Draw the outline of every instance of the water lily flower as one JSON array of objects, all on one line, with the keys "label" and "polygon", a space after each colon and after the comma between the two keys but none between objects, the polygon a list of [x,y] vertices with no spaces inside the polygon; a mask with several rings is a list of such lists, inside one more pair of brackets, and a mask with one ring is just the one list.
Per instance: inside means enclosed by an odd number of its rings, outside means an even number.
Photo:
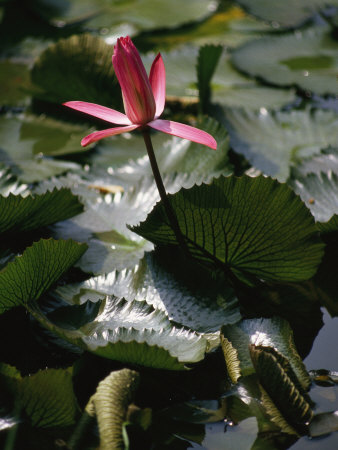
[{"label": "water lily flower", "polygon": [[148,77],[140,56],[130,37],[121,37],[117,41],[112,58],[114,69],[122,91],[125,114],[103,106],[87,102],[77,101],[69,101],[63,105],[120,126],[106,129],[92,133],[82,139],[81,145],[86,146],[91,143],[98,141],[106,137],[116,135],[138,129],[144,130],[147,126],[165,133],[187,139],[207,146],[216,149],[218,144],[211,135],[194,127],[168,120],[159,119],[164,109],[166,84],[164,63],[159,53],[154,60]]}]

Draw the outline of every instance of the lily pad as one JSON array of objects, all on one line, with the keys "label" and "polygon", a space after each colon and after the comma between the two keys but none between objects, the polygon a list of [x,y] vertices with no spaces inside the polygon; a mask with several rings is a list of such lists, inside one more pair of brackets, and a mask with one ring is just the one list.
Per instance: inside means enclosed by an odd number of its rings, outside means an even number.
[{"label": "lily pad", "polygon": [[[186,263],[177,257],[175,267],[166,268],[163,259],[154,256],[150,252],[133,269],[113,272],[106,275],[91,278],[83,282],[58,287],[55,292],[56,298],[60,298],[68,304],[80,305],[87,301],[97,302],[108,295],[123,298],[129,302],[137,301],[141,302],[145,301],[155,309],[161,311],[166,315],[168,320],[202,333],[217,333],[221,326],[226,323],[236,323],[240,318],[237,300],[231,289],[223,283],[211,278],[199,268],[193,265],[190,269],[186,268],[184,278],[182,274]],[[200,278],[195,277],[200,272]]]},{"label": "lily pad", "polygon": [[334,215],[338,215],[338,174],[332,173],[318,173],[320,174],[311,173],[303,177],[298,177],[290,183],[295,191],[299,195],[310,210],[318,222],[328,222]]},{"label": "lily pad", "polygon": [[66,241],[44,240],[42,239],[26,249],[22,255],[17,257],[4,268],[0,273],[0,311],[1,313],[15,306],[26,304],[30,301],[36,301],[41,295],[46,290],[65,272],[69,269],[86,250],[86,246],[70,240]]},{"label": "lily pad", "polygon": [[20,373],[10,366],[1,363],[0,370],[0,385],[10,388],[11,393],[15,398],[18,404],[28,418],[32,426],[42,428],[47,428],[61,426],[68,426],[74,423],[79,412],[79,408],[77,402],[73,389],[72,378],[72,369],[51,369],[43,370],[31,375],[22,377]]},{"label": "lily pad", "polygon": [[297,165],[310,156],[318,154],[324,149],[336,144],[338,137],[338,117],[333,111],[325,110],[316,110],[312,113],[308,110],[287,112],[277,111],[273,113],[264,109],[257,113],[247,110],[227,109],[226,114],[226,121],[231,144],[235,151],[244,155],[254,167],[266,174],[277,178],[281,181],[285,181],[289,175],[290,167]]},{"label": "lily pad", "polygon": [[[208,16],[216,7],[218,2],[199,0],[187,0],[183,9],[180,0],[174,0],[170,4],[164,0],[142,0],[136,2],[132,0],[116,1],[98,0],[74,0],[66,2],[61,11],[53,15],[53,22],[73,23],[81,20],[85,20],[87,26],[96,29],[108,28],[126,23],[132,25],[134,30],[147,30],[156,28],[171,27],[176,27],[185,23],[200,20]],[[176,14],[179,9],[180,14]]]},{"label": "lily pad", "polygon": [[[189,190],[183,189],[176,194],[169,196],[169,200],[175,212],[184,240],[191,255],[209,266],[230,270],[239,277],[244,279],[248,276],[255,276],[266,280],[285,281],[298,281],[307,279],[314,275],[323,254],[323,246],[316,235],[317,230],[312,216],[300,199],[286,186],[271,179],[262,177],[252,178],[245,176],[238,178],[232,176],[218,178],[208,185],[195,186]],[[157,245],[177,244],[175,234],[167,220],[163,204],[158,203],[144,222],[131,229]]]},{"label": "lily pad", "polygon": [[[34,94],[38,98],[59,104],[71,100],[80,100],[104,105],[122,110],[121,93],[112,64],[113,46],[106,44],[101,38],[86,34],[72,36],[66,39],[62,39],[48,47],[40,56],[35,63],[31,75],[32,81],[36,87]],[[85,120],[90,120],[87,115]]]},{"label": "lily pad", "polygon": [[[41,141],[41,137],[39,133],[39,125],[43,128],[43,120],[37,120],[31,129],[30,126],[30,119],[19,117],[3,117],[0,117],[0,163],[11,168],[12,173],[22,182],[30,183],[43,180],[54,175],[59,175],[67,171],[79,170],[80,166],[72,162],[53,159],[45,157],[41,151],[45,144],[45,150],[48,154],[48,140]],[[74,151],[79,148],[74,142],[74,138],[71,133],[79,133],[79,128],[75,128],[66,126],[64,131],[62,122],[50,122],[54,125],[45,129],[49,133],[54,134],[54,144],[52,143],[51,148],[62,153],[61,147],[66,148],[65,152]],[[35,153],[35,149],[39,149],[39,153]]]},{"label": "lily pad", "polygon": [[202,360],[207,349],[207,339],[201,335],[183,327],[179,327],[169,322],[165,313],[149,305],[145,302],[136,301],[130,302],[113,296],[104,298],[101,302],[97,316],[88,323],[76,329],[59,325],[53,321],[41,311],[34,300],[25,306],[29,311],[41,324],[54,333],[79,347],[103,357],[124,362],[150,367],[174,370],[184,370],[186,364]]},{"label": "lily pad", "polygon": [[296,3],[292,0],[285,0],[282,2],[272,2],[268,0],[236,0],[242,7],[250,13],[266,21],[271,22],[274,28],[284,27],[287,28],[296,27],[302,24],[319,12],[326,9],[328,5],[334,6],[338,6],[337,0],[298,0]]},{"label": "lily pad", "polygon": [[251,358],[248,345],[253,344],[256,346],[271,347],[283,355],[289,362],[301,385],[304,390],[308,389],[311,383],[310,378],[298,353],[293,342],[292,331],[288,323],[284,320],[277,317],[270,319],[257,319],[245,320],[235,325],[227,325],[222,328],[222,346],[229,374],[233,382],[237,382],[240,377],[249,375],[255,371]]},{"label": "lily pad", "polygon": [[337,93],[336,76],[338,65],[338,53],[336,43],[332,38],[328,29],[324,28],[314,28],[287,35],[271,36],[250,42],[234,51],[232,58],[235,67],[249,75],[261,78],[269,83],[282,86],[289,86],[296,85],[304,91],[309,91],[321,95]]},{"label": "lily pad", "polygon": [[58,221],[64,220],[80,213],[83,211],[83,206],[75,196],[67,189],[56,190],[40,195],[23,197],[19,195],[15,195],[11,194],[7,197],[0,196],[0,209],[2,213],[0,220],[0,233],[10,233],[26,231],[49,225]]},{"label": "lily pad", "polygon": [[0,84],[2,88],[0,94],[0,105],[12,106],[25,105],[29,102],[29,94],[26,92],[29,85],[29,70],[27,65],[11,61],[12,60],[0,60]]}]

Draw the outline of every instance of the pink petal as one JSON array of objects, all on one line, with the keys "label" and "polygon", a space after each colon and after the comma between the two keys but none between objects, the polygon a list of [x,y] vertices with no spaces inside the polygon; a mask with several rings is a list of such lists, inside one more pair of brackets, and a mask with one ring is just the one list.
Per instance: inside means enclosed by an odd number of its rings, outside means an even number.
[{"label": "pink petal", "polygon": [[69,102],[63,103],[63,105],[101,119],[111,123],[123,125],[130,125],[131,122],[126,115],[115,110],[99,105],[92,103],[80,101],[71,101]]},{"label": "pink petal", "polygon": [[180,123],[166,120],[157,119],[153,121],[148,123],[147,125],[157,130],[165,133],[183,138],[195,142],[205,145],[213,149],[217,150],[217,143],[215,139],[209,134],[204,131],[197,129],[197,128]]},{"label": "pink petal", "polygon": [[152,88],[147,74],[139,54],[136,48],[129,37],[124,38],[119,38],[115,47],[112,61],[117,78],[120,84],[123,96],[125,111],[131,122],[136,124],[145,124],[149,121],[153,120],[155,116],[156,106]]},{"label": "pink petal", "polygon": [[165,68],[162,57],[159,53],[154,60],[150,72],[149,79],[153,92],[155,100],[156,105],[156,109],[155,116],[156,118],[160,116],[164,110],[166,89],[166,83]]},{"label": "pink petal", "polygon": [[99,131],[94,132],[90,134],[82,139],[81,144],[84,147],[92,143],[107,137],[124,133],[130,131],[131,131],[139,127],[139,125],[130,125],[128,126],[111,128]]}]

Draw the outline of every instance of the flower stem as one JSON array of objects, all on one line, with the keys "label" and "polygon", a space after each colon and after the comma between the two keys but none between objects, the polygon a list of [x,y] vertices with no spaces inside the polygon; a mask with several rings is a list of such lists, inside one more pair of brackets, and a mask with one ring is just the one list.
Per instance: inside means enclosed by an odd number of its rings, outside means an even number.
[{"label": "flower stem", "polygon": [[167,216],[169,223],[175,234],[177,240],[181,248],[185,252],[187,252],[187,248],[186,243],[182,234],[177,218],[168,198],[162,179],[157,163],[151,140],[149,130],[145,129],[141,132],[143,133],[144,140],[155,180],[160,196],[161,200]]}]

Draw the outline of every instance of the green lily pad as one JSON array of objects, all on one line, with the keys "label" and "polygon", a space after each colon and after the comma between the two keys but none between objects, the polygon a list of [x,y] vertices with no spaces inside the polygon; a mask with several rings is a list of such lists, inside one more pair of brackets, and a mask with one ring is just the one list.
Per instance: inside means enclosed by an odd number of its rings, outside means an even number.
[{"label": "green lily pad", "polygon": [[250,13],[266,21],[271,22],[274,28],[284,27],[289,28],[301,25],[329,5],[334,6],[338,6],[337,0],[330,0],[329,2],[326,0],[299,0],[295,2],[292,0],[285,0],[282,2],[272,2],[268,0],[236,0],[240,5]]},{"label": "green lily pad", "polygon": [[25,105],[29,102],[29,95],[26,91],[29,85],[29,70],[26,64],[18,63],[8,60],[0,60],[0,83],[1,87],[0,96],[0,105],[12,106]]},{"label": "green lily pad", "polygon": [[15,369],[5,364],[1,364],[0,369],[0,386],[10,388],[11,394],[13,395],[20,406],[18,410],[22,409],[33,427],[46,428],[73,425],[79,412],[79,409],[73,389],[72,378],[72,369],[51,369],[43,370],[31,375],[22,377],[20,373]]},{"label": "green lily pad", "polygon": [[328,412],[315,415],[309,426],[309,429],[311,437],[316,437],[326,435],[333,432],[338,431],[338,411]]},{"label": "green lily pad", "polygon": [[275,317],[271,319],[257,319],[245,320],[235,325],[227,325],[222,328],[222,346],[229,374],[233,382],[236,383],[240,377],[249,375],[255,371],[251,358],[248,345],[253,344],[256,346],[271,347],[283,355],[289,362],[293,371],[296,375],[300,384],[305,391],[309,388],[311,381],[309,376],[293,342],[292,331],[288,323],[284,320],[280,318]]},{"label": "green lily pad", "polygon": [[[208,185],[195,186],[189,190],[183,189],[176,194],[169,196],[169,200],[175,212],[184,240],[191,255],[211,267],[220,267],[224,270],[230,270],[239,277],[255,276],[267,280],[294,281],[307,279],[314,275],[323,254],[323,246],[316,235],[317,230],[312,216],[300,199],[286,186],[271,179],[262,177],[252,178],[245,176],[238,178],[232,176],[218,178]],[[177,244],[175,234],[168,222],[162,203],[158,203],[144,222],[130,229],[158,245]]]},{"label": "green lily pad", "polygon": [[199,46],[211,44],[216,45],[225,45],[231,47],[235,47],[255,37],[259,36],[266,31],[270,31],[270,27],[265,23],[245,14],[243,10],[237,6],[230,3],[223,3],[222,7],[202,21],[191,23],[176,29],[167,29],[157,30],[151,33],[145,32],[134,38],[139,42],[142,49],[156,50],[171,49],[180,47],[188,42],[195,45]]},{"label": "green lily pad", "polygon": [[338,138],[337,115],[331,110],[316,110],[312,113],[308,110],[287,112],[277,111],[273,113],[264,109],[257,113],[247,110],[227,109],[226,114],[226,121],[231,144],[235,151],[244,155],[254,167],[266,174],[277,178],[281,181],[285,181],[289,175],[290,167],[297,165],[310,156],[319,154],[321,150],[336,144]]},{"label": "green lily pad", "polygon": [[[36,122],[31,118],[20,117],[12,118],[4,116],[0,118],[0,163],[11,168],[12,173],[22,182],[30,183],[43,180],[52,176],[61,174],[67,171],[79,170],[80,166],[72,162],[53,159],[44,156],[44,152],[48,153],[49,143],[46,134],[43,140],[38,130],[41,125],[41,131],[47,132],[49,137],[54,139],[54,144],[51,140],[51,147],[52,151],[62,153],[62,145],[65,152],[76,151],[80,148],[74,141],[74,137],[71,133],[78,133],[78,139],[81,134],[78,127],[67,126],[62,122],[53,121],[48,124],[41,119],[36,118]],[[40,153],[34,153],[37,149]]]},{"label": "green lily pad", "polygon": [[[79,34],[66,39],[62,39],[48,47],[39,57],[35,63],[31,75],[32,81],[36,87],[34,93],[35,97],[60,104],[66,101],[77,100],[91,102],[122,110],[121,91],[114,73],[112,62],[113,46],[106,44],[101,38],[86,34]],[[90,120],[86,114],[86,120]]]},{"label": "green lily pad", "polygon": [[[283,89],[263,86],[254,80],[236,71],[230,61],[230,53],[224,50],[211,81],[210,88],[211,90],[210,101],[218,107],[221,106],[222,110],[214,108],[216,116],[223,115],[223,109],[229,107],[240,107],[258,110],[261,108],[277,108],[290,103],[295,100],[295,91],[291,89]],[[204,69],[200,66],[208,62],[203,63],[203,60],[199,59],[197,67],[197,71]],[[206,46],[206,53],[208,53],[208,47]]]},{"label": "green lily pad", "polygon": [[44,291],[48,289],[53,283],[59,279],[61,275],[69,269],[86,250],[86,245],[80,244],[70,240],[66,241],[44,240],[42,239],[27,248],[21,256],[16,257],[14,261],[8,263],[6,267],[0,272],[0,311],[1,313],[13,307],[25,304],[31,301],[36,301]]},{"label": "green lily pad", "polygon": [[11,194],[7,197],[0,196],[0,209],[2,213],[0,220],[0,233],[9,232],[13,233],[32,230],[41,227],[49,225],[58,221],[64,220],[80,213],[83,211],[83,206],[75,196],[67,189],[56,190],[40,195],[23,197],[20,195],[15,195]]},{"label": "green lily pad", "polygon": [[250,42],[235,51],[232,56],[232,60],[236,68],[252,76],[259,77],[268,82],[276,85],[285,86],[295,85],[305,91],[313,92],[321,95],[337,93],[336,76],[338,65],[338,53],[336,43],[332,38],[327,28],[314,28],[303,31],[299,31],[295,34],[271,36]]},{"label": "green lily pad", "polygon": [[[176,27],[185,23],[200,20],[206,17],[214,10],[216,6],[214,2],[210,0],[206,1],[202,0],[188,0],[182,9],[180,0],[173,0],[170,4],[164,0],[142,0],[136,2],[132,0],[116,1],[98,0],[74,0],[67,1],[59,11],[55,10],[53,16],[53,22],[72,23],[82,20],[86,20],[86,25],[95,29],[116,27],[118,25],[130,24],[134,30],[147,30],[156,28],[171,27]],[[49,18],[53,11],[49,11]],[[179,9],[180,14],[176,14]],[[46,0],[41,3],[46,3]]]}]

